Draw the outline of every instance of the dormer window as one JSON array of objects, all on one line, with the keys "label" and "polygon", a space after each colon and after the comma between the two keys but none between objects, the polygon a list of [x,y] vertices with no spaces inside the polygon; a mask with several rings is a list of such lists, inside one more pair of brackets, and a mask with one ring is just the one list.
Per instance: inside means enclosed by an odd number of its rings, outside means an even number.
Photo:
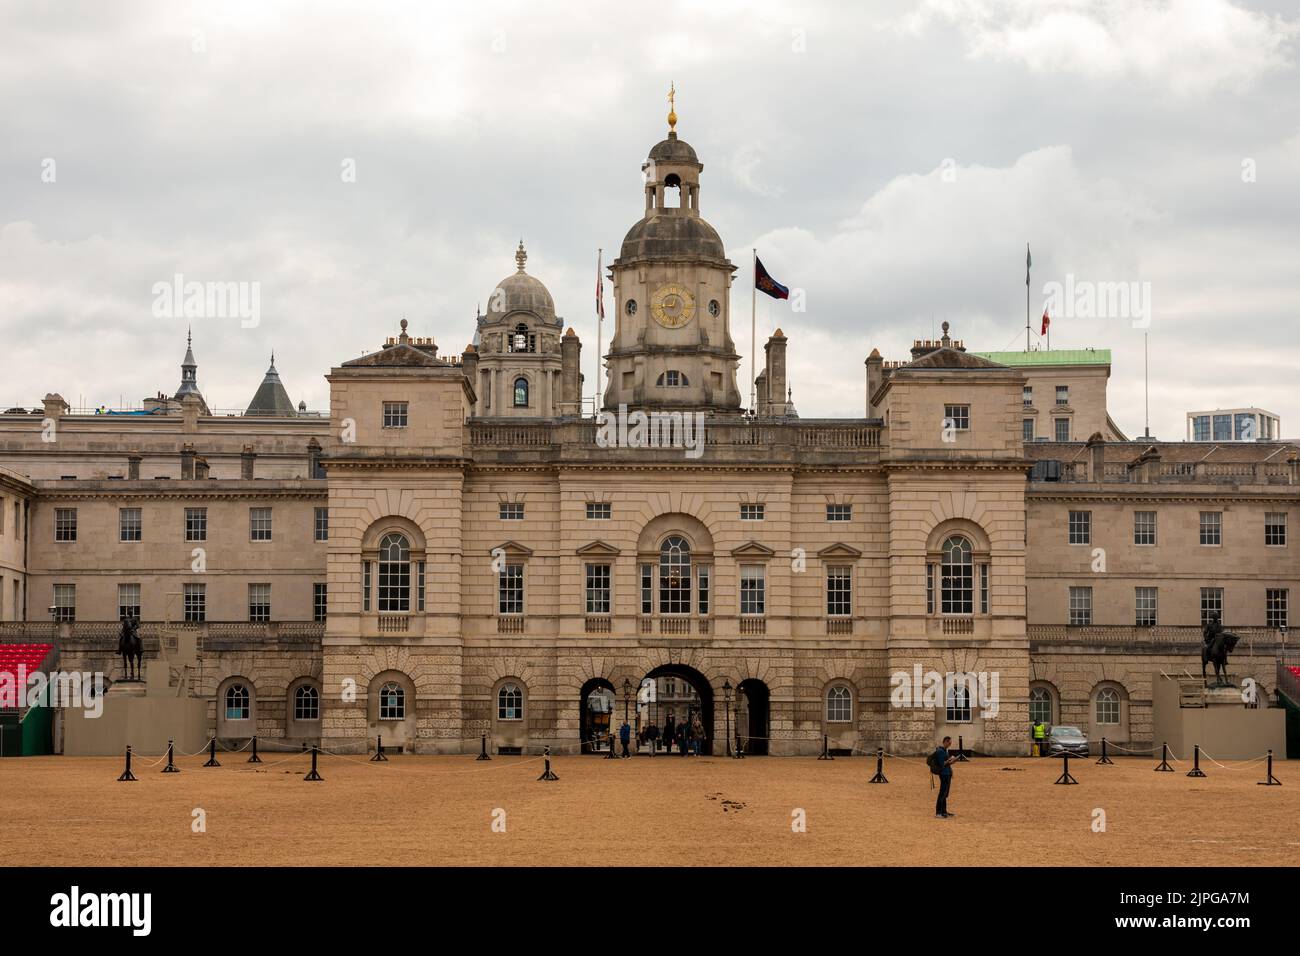
[{"label": "dormer window", "polygon": [[669,370],[660,374],[656,382],[656,387],[689,387],[689,379],[684,374],[677,370]]}]

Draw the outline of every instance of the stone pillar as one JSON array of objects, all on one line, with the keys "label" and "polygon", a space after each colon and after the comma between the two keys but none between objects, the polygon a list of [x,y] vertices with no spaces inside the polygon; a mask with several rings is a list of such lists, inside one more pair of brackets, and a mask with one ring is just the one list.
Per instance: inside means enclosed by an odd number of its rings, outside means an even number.
[{"label": "stone pillar", "polygon": [[1089,452],[1090,473],[1089,480],[1093,482],[1103,482],[1105,478],[1104,458],[1105,448],[1105,440],[1099,432],[1089,438],[1087,445]]},{"label": "stone pillar", "polygon": [[476,346],[469,344],[462,355],[462,369],[464,374],[475,394],[475,399],[472,414],[476,415],[481,414],[481,407],[482,401],[478,394],[481,384],[479,380],[479,358]]},{"label": "stone pillar", "polygon": [[141,455],[132,455],[128,457],[128,479],[137,480],[140,478],[140,467],[142,459]]},{"label": "stone pillar", "polygon": [[70,407],[60,394],[56,393],[48,393],[43,400],[44,414],[46,418],[57,420],[69,411]]},{"label": "stone pillar", "polygon": [[182,446],[181,454],[180,477],[183,480],[192,480],[195,476],[195,453],[193,444],[186,444]]},{"label": "stone pillar", "polygon": [[245,445],[241,454],[241,479],[253,479],[255,476],[255,464],[256,454],[253,450],[253,446],[249,445]]},{"label": "stone pillar", "polygon": [[193,434],[197,432],[197,424],[201,409],[200,401],[195,395],[187,394],[183,399],[181,404],[183,424],[183,432],[187,434]]},{"label": "stone pillar", "polygon": [[206,458],[200,457],[196,457],[194,462],[195,476],[196,479],[205,480],[210,477],[209,468],[209,464]]},{"label": "stone pillar", "polygon": [[875,392],[883,383],[883,358],[877,349],[873,348],[872,352],[865,362],[866,368],[866,417],[871,418],[879,417],[880,410],[872,403],[872,397]]},{"label": "stone pillar", "polygon": [[779,327],[765,345],[765,366],[767,390],[767,413],[771,415],[784,415],[786,411],[786,394],[787,386],[786,363],[786,353],[787,339]]},{"label": "stone pillar", "polygon": [[561,341],[561,391],[559,414],[564,415],[581,415],[581,342],[573,328],[569,328]]}]

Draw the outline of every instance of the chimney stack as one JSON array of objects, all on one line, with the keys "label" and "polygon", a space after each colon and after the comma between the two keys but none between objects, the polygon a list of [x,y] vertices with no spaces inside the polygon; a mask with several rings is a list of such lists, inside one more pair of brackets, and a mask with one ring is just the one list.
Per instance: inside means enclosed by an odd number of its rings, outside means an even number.
[{"label": "chimney stack", "polygon": [[561,398],[559,411],[562,416],[580,416],[582,409],[581,341],[573,329],[569,328],[561,341]]}]

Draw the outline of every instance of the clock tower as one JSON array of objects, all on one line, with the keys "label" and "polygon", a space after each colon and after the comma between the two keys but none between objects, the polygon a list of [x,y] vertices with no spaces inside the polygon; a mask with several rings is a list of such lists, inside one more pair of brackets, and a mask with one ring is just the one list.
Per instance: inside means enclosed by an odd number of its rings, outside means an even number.
[{"label": "clock tower", "polygon": [[742,405],[736,379],[739,360],[730,332],[730,288],[735,270],[715,229],[699,215],[699,175],[703,168],[693,148],[675,134],[676,113],[669,111],[669,136],[654,146],[643,166],[645,216],[628,231],[618,257],[610,264],[616,309],[616,330],[605,358],[608,380],[603,399],[604,409],[616,410],[621,403],[631,407],[738,411]]}]

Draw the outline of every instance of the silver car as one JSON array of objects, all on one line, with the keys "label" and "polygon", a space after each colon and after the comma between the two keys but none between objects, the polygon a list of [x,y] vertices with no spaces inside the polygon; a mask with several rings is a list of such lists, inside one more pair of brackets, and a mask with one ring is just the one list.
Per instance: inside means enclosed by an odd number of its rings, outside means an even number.
[{"label": "silver car", "polygon": [[1089,743],[1085,734],[1078,727],[1061,725],[1052,727],[1047,737],[1047,755],[1052,756],[1057,756],[1067,752],[1074,756],[1089,756]]}]

